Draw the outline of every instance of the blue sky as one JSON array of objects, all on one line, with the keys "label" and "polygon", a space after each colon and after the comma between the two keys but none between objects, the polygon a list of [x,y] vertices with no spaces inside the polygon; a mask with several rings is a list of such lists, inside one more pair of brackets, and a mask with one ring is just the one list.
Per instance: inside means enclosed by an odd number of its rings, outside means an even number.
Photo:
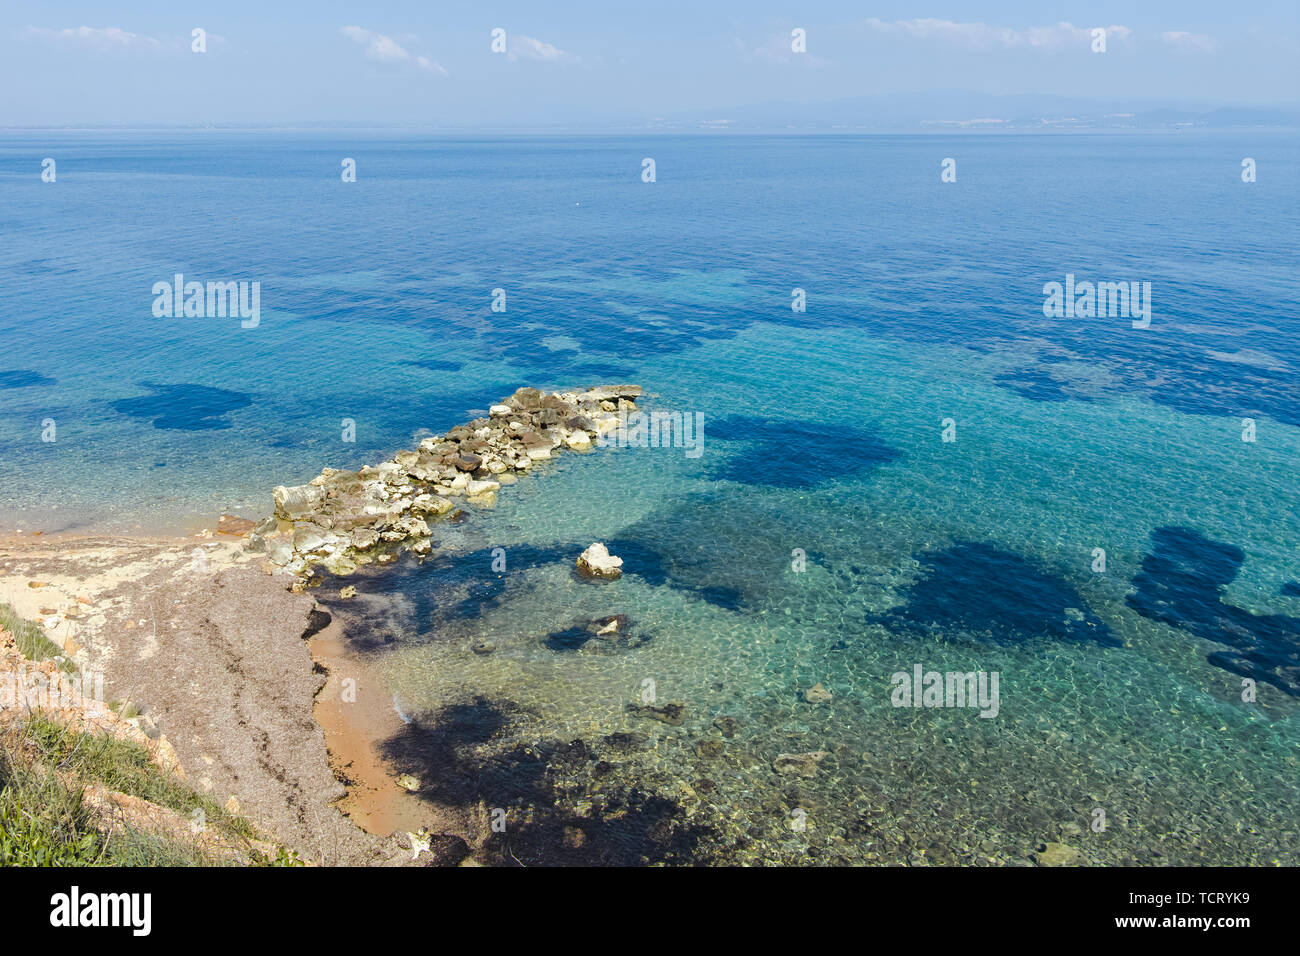
[{"label": "blue sky", "polygon": [[[775,101],[810,102],[911,91],[951,90],[1169,102],[1295,103],[1300,96],[1300,2],[1267,0],[1104,3],[1003,2],[995,3],[684,2],[446,3],[410,0],[341,3],[328,0],[78,3],[5,1],[0,15],[0,126],[90,124],[380,123],[493,127],[511,126],[636,124],[689,111],[711,111],[725,119],[728,108]],[[1089,29],[1108,27],[1106,54],[1093,54]],[[191,53],[191,30],[207,30],[207,53]],[[807,53],[791,53],[791,29],[807,32]],[[505,29],[507,53],[492,53],[490,30]]]}]

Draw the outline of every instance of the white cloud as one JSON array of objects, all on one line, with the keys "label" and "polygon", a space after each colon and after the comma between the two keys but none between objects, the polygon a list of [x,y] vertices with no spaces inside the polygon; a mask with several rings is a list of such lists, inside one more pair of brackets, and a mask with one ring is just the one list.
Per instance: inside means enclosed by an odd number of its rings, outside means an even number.
[{"label": "white cloud", "polygon": [[1160,35],[1160,39],[1169,45],[1181,50],[1189,52],[1213,52],[1218,47],[1213,38],[1206,35],[1182,31],[1166,31]]},{"label": "white cloud", "polygon": [[508,43],[508,57],[512,60],[517,60],[521,58],[544,62],[574,62],[578,60],[576,56],[560,49],[552,44],[530,37],[516,34],[510,37]]},{"label": "white cloud", "polygon": [[161,46],[160,41],[154,38],[135,34],[117,27],[95,28],[84,26],[76,28],[54,29],[29,26],[26,31],[30,36],[55,42],[77,45],[102,50],[155,49]]},{"label": "white cloud", "polygon": [[[1030,27],[1022,29],[995,26],[977,22],[961,22],[932,18],[890,21],[870,17],[865,23],[869,28],[878,32],[924,40],[935,40],[974,49],[997,49],[1024,48],[1054,50],[1075,47],[1085,51],[1090,49],[1092,28],[1076,26],[1068,22],[1061,22],[1055,25]],[[1128,39],[1133,31],[1122,25],[1105,26],[1108,41]]]},{"label": "white cloud", "polygon": [[446,76],[447,72],[441,65],[427,57],[413,55],[396,40],[388,36],[356,26],[346,26],[340,29],[340,33],[357,43],[365,47],[365,54],[369,59],[386,63],[409,63],[424,71]]}]

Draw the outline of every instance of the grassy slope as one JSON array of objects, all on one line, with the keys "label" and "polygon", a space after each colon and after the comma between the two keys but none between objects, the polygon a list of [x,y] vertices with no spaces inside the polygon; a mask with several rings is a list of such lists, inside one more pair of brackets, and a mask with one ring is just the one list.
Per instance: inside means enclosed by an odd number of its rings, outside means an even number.
[{"label": "grassy slope", "polygon": [[0,629],[7,630],[15,636],[18,648],[29,660],[36,661],[50,659],[62,655],[61,648],[45,636],[39,625],[21,618],[9,604],[0,601]]},{"label": "grassy slope", "polygon": [[[36,713],[0,726],[0,866],[141,866],[216,865],[221,862],[205,853],[199,844],[159,838],[153,834],[131,830],[111,833],[102,831],[94,814],[82,804],[84,786],[95,784],[169,808],[217,829],[229,841],[243,845],[256,835],[250,826],[156,766],[143,746],[106,735],[71,731],[64,725]],[[0,627],[13,632],[29,660],[58,656],[59,648],[46,639],[37,626],[17,617],[8,605],[0,604]],[[297,865],[296,855],[281,850],[277,858],[266,860],[250,849],[249,862],[277,865]]]}]

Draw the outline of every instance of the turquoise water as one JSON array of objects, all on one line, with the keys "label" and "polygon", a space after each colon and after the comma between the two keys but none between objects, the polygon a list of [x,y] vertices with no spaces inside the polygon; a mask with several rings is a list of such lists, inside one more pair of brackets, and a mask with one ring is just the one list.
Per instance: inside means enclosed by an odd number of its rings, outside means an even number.
[{"label": "turquoise water", "polygon": [[[0,142],[0,270],[0,473],[4,527],[124,528],[270,510],[269,487],[380,459],[476,414],[520,385],[641,383],[647,407],[705,414],[705,449],[615,448],[564,457],[502,492],[497,508],[439,531],[436,555],[361,576],[357,600],[337,601],[335,581],[317,591],[379,667],[409,730],[383,746],[435,802],[506,809],[509,829],[494,840],[523,862],[1027,863],[1044,841],[1067,842],[1092,863],[1297,863],[1300,672],[1300,343],[1294,234],[1300,166],[1295,134],[1236,132],[1147,135],[424,139],[277,134],[7,134]],[[153,318],[151,286],[179,271],[199,279],[261,281],[261,321]],[[1045,319],[1043,285],[1065,278],[1152,283],[1151,328],[1135,330],[1127,317]],[[892,707],[892,674],[923,670],[998,673],[999,709]],[[593,585],[572,575],[573,558],[596,539],[625,559],[621,581]],[[632,622],[622,639],[584,639],[586,622],[619,613]],[[812,777],[776,773],[776,757],[824,750]],[[685,705],[677,725],[636,714],[652,682],[655,703]],[[338,182],[342,156],[358,159],[358,183]],[[957,158],[958,183],[939,183],[939,160]],[[44,155],[58,157],[58,183],[38,179]],[[641,157],[656,157],[659,182],[640,182]],[[1239,181],[1243,156],[1258,160],[1259,182]],[[827,704],[803,699],[818,682],[834,695]],[[491,312],[492,289],[506,289],[507,312]],[[807,312],[790,310],[793,288],[807,290]],[[356,442],[341,441],[342,419],[356,421]],[[45,418],[57,422],[57,441],[40,441]]]}]

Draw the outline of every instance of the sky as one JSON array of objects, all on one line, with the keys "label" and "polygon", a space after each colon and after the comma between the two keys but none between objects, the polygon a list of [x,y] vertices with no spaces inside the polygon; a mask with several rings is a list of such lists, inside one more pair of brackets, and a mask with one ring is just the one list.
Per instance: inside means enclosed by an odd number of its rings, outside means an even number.
[{"label": "sky", "polygon": [[[992,94],[1051,94],[1092,99],[1251,105],[1300,103],[1300,3],[1295,0],[1149,0],[1140,4],[1103,2],[869,3],[753,0],[509,2],[274,0],[191,3],[157,0],[88,3],[6,0],[0,7],[0,127],[86,125],[367,124],[440,127],[635,126],[702,110],[725,120],[729,109],[772,102],[812,103],[907,92],[961,90]],[[1106,28],[1106,53],[1093,53],[1093,27]],[[805,30],[806,52],[792,52],[792,30]],[[194,29],[205,30],[206,52],[192,51]],[[494,29],[505,32],[505,53],[491,50]]]}]

